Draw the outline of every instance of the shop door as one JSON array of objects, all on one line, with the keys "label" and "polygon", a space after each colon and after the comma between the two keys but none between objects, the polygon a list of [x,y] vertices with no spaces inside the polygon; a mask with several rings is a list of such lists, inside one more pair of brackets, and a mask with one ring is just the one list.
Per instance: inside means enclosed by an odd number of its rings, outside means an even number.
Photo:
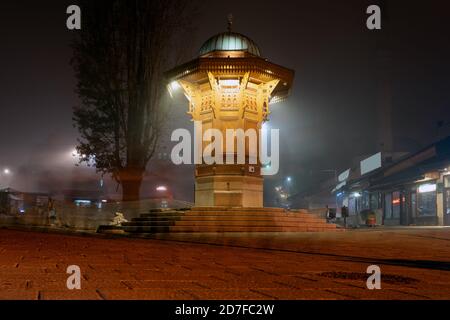
[{"label": "shop door", "polygon": [[400,224],[405,226],[410,225],[411,221],[411,201],[410,197],[411,195],[409,193],[401,192],[400,198],[401,203],[400,212]]},{"label": "shop door", "polygon": [[450,226],[450,190],[448,187],[444,192],[444,225],[449,226]]}]

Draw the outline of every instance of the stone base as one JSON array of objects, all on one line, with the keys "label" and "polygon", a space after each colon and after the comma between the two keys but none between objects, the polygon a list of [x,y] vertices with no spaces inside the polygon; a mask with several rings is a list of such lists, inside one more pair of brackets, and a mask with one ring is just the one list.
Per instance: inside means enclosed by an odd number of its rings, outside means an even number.
[{"label": "stone base", "polygon": [[[250,232],[328,232],[341,231],[344,229],[338,229],[336,225],[327,223],[325,219],[313,215],[306,211],[300,210],[287,211],[279,208],[236,208],[214,207],[196,207],[189,210],[181,210],[151,211],[148,213],[141,214],[139,218],[135,218],[119,227],[115,228],[122,230],[127,234],[138,234],[142,235],[160,233],[195,233]],[[112,226],[101,226],[98,231],[104,233],[111,233]]]},{"label": "stone base", "polygon": [[196,207],[255,207],[253,208],[263,207],[263,177],[247,176],[216,175],[212,176],[196,177],[195,196],[195,203]]}]

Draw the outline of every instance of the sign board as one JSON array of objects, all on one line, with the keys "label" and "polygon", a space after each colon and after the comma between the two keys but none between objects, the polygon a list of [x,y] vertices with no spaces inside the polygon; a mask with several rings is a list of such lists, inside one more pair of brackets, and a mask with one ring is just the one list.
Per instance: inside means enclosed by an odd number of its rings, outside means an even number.
[{"label": "sign board", "polygon": [[345,181],[340,183],[331,191],[334,192],[338,191],[347,184],[346,183],[346,182]]},{"label": "sign board", "polygon": [[381,167],[382,165],[382,159],[381,152],[380,152],[360,162],[361,168],[361,175],[364,175],[377,169]]},{"label": "sign board", "polygon": [[347,180],[349,178],[350,174],[350,169],[347,170],[343,172],[338,176],[338,180],[339,182],[343,182]]}]

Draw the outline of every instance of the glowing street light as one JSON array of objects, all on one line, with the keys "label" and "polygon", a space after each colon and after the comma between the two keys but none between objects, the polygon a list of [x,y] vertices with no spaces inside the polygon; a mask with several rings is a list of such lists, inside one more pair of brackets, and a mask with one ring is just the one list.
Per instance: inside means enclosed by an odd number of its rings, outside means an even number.
[{"label": "glowing street light", "polygon": [[[75,158],[85,158],[88,157],[84,154],[80,154],[77,149],[73,149],[71,152],[71,156]],[[92,156],[92,158],[95,158],[95,156]]]},{"label": "glowing street light", "polygon": [[181,88],[181,86],[178,81],[172,81],[170,84],[170,86],[171,90],[175,91]]},{"label": "glowing street light", "polygon": [[10,175],[11,173],[10,169],[6,168],[3,170],[3,173],[6,175]]},{"label": "glowing street light", "polygon": [[163,192],[167,191],[167,187],[165,186],[159,186],[155,189],[159,192]]}]

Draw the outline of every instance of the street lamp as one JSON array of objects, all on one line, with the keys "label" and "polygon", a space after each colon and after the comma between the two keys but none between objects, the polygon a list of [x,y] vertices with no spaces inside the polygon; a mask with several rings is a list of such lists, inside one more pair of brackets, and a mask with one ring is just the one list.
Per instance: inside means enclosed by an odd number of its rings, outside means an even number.
[{"label": "street lamp", "polygon": [[2,178],[0,182],[3,184],[9,184],[10,180],[11,172],[9,168],[4,168],[4,169],[0,171],[0,178]]},{"label": "street lamp", "polygon": [[292,195],[291,185],[292,179],[289,175],[286,179],[286,184],[287,194],[286,199]]},{"label": "street lamp", "polygon": [[174,91],[178,90],[182,87],[181,86],[178,81],[172,81],[170,84],[170,89],[172,89]]}]

